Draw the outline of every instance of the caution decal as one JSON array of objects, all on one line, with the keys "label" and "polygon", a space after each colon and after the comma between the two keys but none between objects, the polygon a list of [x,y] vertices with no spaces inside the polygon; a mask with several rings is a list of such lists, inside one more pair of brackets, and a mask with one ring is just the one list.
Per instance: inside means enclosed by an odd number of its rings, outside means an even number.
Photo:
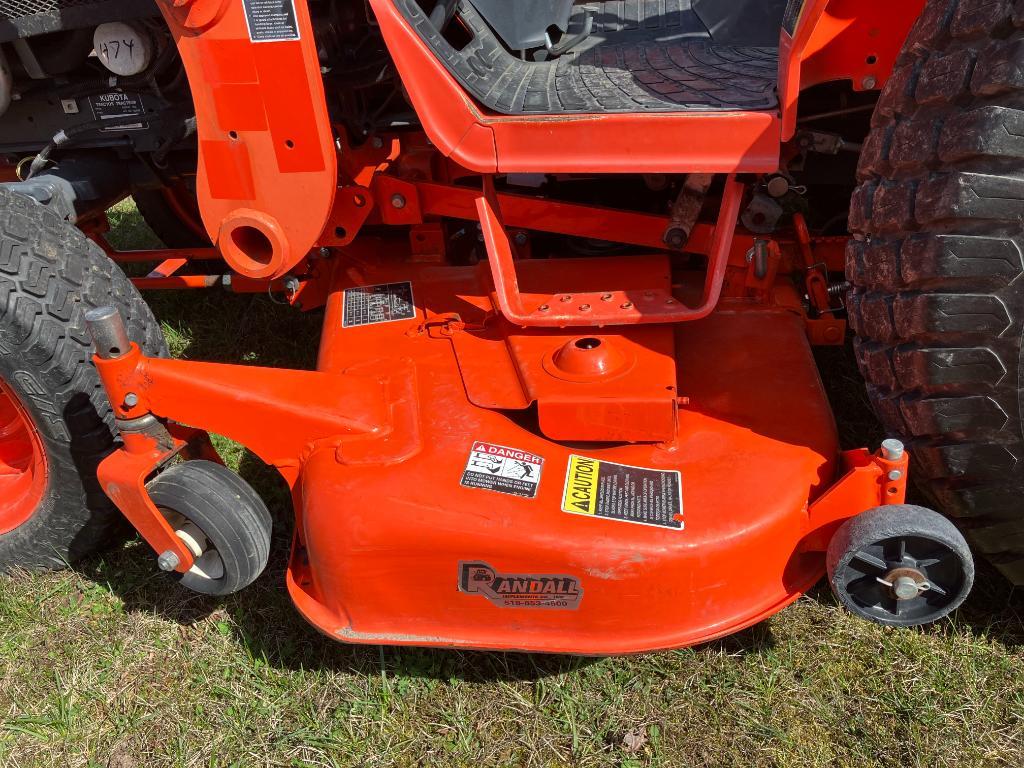
[{"label": "caution decal", "polygon": [[684,528],[681,484],[681,474],[677,471],[651,469],[615,463],[572,454],[568,464],[562,502],[562,510],[571,513],[680,530]]}]

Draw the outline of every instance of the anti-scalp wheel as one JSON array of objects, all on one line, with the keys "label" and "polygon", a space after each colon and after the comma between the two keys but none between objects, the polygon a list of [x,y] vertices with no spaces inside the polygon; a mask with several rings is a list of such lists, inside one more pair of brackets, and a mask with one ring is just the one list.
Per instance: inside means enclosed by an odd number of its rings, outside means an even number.
[{"label": "anti-scalp wheel", "polygon": [[[227,595],[238,591],[251,584],[264,570],[269,556],[272,522],[266,506],[249,484],[231,470],[213,462],[194,460],[172,466],[148,483],[147,488],[151,498],[192,553],[195,563],[187,573],[176,575],[183,586],[200,593],[212,595]],[[169,570],[178,563],[166,564]]]},{"label": "anti-scalp wheel", "polygon": [[833,536],[827,552],[827,569],[831,587],[842,605],[857,615],[878,623],[896,626],[915,626],[934,622],[957,608],[967,596],[973,583],[974,563],[966,541],[951,522],[932,510],[912,505],[891,505],[872,509],[846,521]]}]

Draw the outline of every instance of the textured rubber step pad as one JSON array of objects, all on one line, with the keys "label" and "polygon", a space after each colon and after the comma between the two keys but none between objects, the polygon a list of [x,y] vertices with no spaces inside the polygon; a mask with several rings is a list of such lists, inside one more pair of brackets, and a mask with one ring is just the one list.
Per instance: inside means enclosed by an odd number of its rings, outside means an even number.
[{"label": "textured rubber step pad", "polygon": [[602,43],[588,49],[571,53],[549,62],[524,62],[508,53],[478,13],[465,2],[460,6],[460,17],[474,37],[462,50],[457,50],[436,31],[415,0],[396,0],[400,10],[457,80],[485,106],[501,114],[553,114],[665,112],[724,110],[759,111],[776,108],[777,49],[721,46],[703,40],[663,34],[674,16],[664,16],[658,25],[636,14],[623,20],[622,27],[628,30],[628,41],[619,42],[608,16],[616,6],[636,6],[615,0],[601,5],[601,25]]}]

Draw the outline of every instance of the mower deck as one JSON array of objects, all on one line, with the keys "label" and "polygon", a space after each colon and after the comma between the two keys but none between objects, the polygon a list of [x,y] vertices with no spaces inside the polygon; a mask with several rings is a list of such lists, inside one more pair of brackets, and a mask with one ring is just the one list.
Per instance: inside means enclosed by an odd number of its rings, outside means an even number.
[{"label": "mower deck", "polygon": [[[518,341],[475,329],[488,300],[474,268],[407,267],[340,271],[328,304],[319,368],[335,372],[408,368],[410,388],[394,395],[393,408],[416,434],[396,435],[371,458],[333,442],[311,451],[295,486],[299,525],[287,583],[302,614],[327,634],[346,641],[599,654],[630,652],[695,644],[736,631],[780,610],[823,575],[821,552],[797,554],[808,531],[808,502],[835,479],[838,448],[833,420],[797,313],[725,303],[709,320],[652,329],[667,336],[656,340],[649,329],[592,329],[585,347],[641,339],[646,345],[666,343],[677,367],[675,387],[690,402],[678,411],[673,438],[656,444],[560,442],[545,438],[535,407],[501,411],[473,405],[457,351],[472,336],[480,354],[485,346],[523,348],[521,328]],[[353,327],[353,280],[353,276],[362,284],[411,287],[416,316]],[[582,337],[571,330],[536,330],[527,352],[539,361]],[[600,407],[582,402],[580,424]],[[600,461],[600,484],[586,485],[595,464]],[[529,465],[525,478],[508,463],[518,459]],[[492,376],[498,381],[510,371],[496,364]],[[652,369],[652,386],[666,388]],[[459,312],[461,323],[442,322]]]},{"label": "mower deck", "polygon": [[468,2],[460,5],[460,18],[473,40],[458,50],[431,24],[416,0],[397,0],[398,7],[410,24],[459,83],[489,109],[505,115],[534,114],[613,113],[705,111],[763,111],[777,107],[775,91],[778,74],[777,49],[714,44],[692,10],[681,7],[664,14],[659,4],[634,4],[611,0],[577,7],[569,30],[581,28],[584,12],[594,14],[593,34],[574,50],[552,61],[532,62],[520,60],[507,51],[478,12]]}]

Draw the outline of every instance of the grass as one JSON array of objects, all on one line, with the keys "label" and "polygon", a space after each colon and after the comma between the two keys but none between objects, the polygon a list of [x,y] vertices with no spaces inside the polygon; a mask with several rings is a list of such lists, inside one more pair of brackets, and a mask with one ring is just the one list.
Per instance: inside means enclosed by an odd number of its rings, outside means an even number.
[{"label": "grass", "polygon": [[[600,659],[345,646],[320,637],[292,608],[283,587],[289,508],[281,486],[251,455],[220,441],[231,462],[270,499],[280,529],[268,571],[251,589],[224,600],[208,599],[186,592],[155,572],[149,550],[135,541],[62,573],[0,577],[0,766],[35,766],[444,766],[1019,766],[1024,764],[1024,600],[985,568],[972,597],[954,617],[924,630],[892,630],[862,622],[843,612],[822,587],[772,619],[729,639],[691,649],[621,658]],[[269,365],[311,366],[321,318],[297,314],[262,297],[237,297],[214,291],[152,297],[174,354],[200,359],[257,361]],[[847,353],[826,349],[820,357],[847,442],[877,438]],[[112,214],[121,242],[143,246],[151,236],[124,205]]]}]

